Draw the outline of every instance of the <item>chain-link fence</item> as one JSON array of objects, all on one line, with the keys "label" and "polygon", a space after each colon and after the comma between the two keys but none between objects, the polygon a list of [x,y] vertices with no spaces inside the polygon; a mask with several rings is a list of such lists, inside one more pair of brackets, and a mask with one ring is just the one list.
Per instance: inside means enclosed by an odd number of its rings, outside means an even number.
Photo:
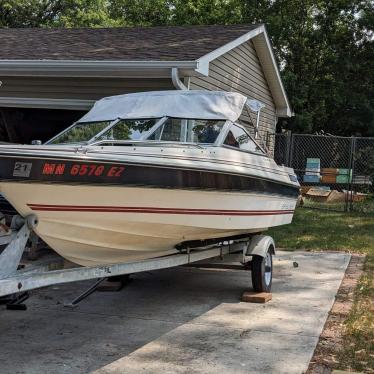
[{"label": "chain-link fence", "polygon": [[302,202],[304,206],[346,211],[361,211],[367,213],[374,213],[374,138],[343,137],[333,136],[314,135],[288,134],[276,134],[275,139],[274,159],[278,163],[294,168],[300,182],[303,198]]}]

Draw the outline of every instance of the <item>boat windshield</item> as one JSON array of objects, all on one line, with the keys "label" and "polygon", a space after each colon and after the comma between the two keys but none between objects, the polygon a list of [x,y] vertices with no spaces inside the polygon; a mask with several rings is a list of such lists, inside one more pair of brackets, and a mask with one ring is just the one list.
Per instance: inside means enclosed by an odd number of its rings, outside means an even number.
[{"label": "boat windshield", "polygon": [[77,123],[50,140],[47,144],[89,144],[95,142],[120,141],[137,140],[166,142],[214,144],[223,128],[225,120],[185,119],[163,117],[165,118],[141,119],[127,119],[112,121]]},{"label": "boat windshield", "polygon": [[87,144],[94,141],[107,140],[138,140],[156,124],[161,119],[126,119],[128,120],[95,122],[85,123],[78,123],[69,128],[65,131],[48,142],[48,144]]},{"label": "boat windshield", "polygon": [[207,144],[211,144],[215,143],[225,123],[224,120],[187,119],[176,118],[167,118],[164,122],[153,131],[146,139],[152,141],[175,142],[200,143]]}]

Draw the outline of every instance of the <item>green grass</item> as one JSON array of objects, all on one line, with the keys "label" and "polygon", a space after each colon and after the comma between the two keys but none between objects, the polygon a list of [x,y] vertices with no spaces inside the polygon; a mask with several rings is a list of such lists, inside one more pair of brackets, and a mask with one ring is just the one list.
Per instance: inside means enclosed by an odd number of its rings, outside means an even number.
[{"label": "green grass", "polygon": [[338,353],[339,367],[342,369],[347,369],[359,372],[374,373],[374,256],[372,255],[367,257],[364,274],[361,278],[355,293],[353,308],[344,326],[343,339],[343,349]]},{"label": "green grass", "polygon": [[325,210],[336,211],[344,212],[346,204],[345,202],[328,203],[324,202],[320,202],[314,201],[310,199],[306,199],[305,198],[303,207],[308,208],[316,208]]},{"label": "green grass", "polygon": [[355,292],[353,308],[343,327],[343,347],[338,354],[338,369],[353,370],[368,373],[374,373],[374,214],[334,212],[314,209],[300,208],[296,211],[292,224],[269,230],[269,234],[274,237],[277,246],[290,250],[296,249],[319,250],[338,250],[363,253],[367,255],[364,273]]},{"label": "green grass", "polygon": [[[317,202],[311,199],[305,198],[304,201],[304,207],[309,208],[316,208],[339,211],[344,212],[346,206],[346,202],[339,202],[331,203],[321,202]],[[352,203],[352,211],[365,214],[374,214],[374,197],[369,197],[362,201]]]},{"label": "green grass", "polygon": [[338,212],[323,210],[300,208],[296,210],[293,222],[289,225],[283,226],[269,230],[269,235],[273,236],[277,247],[289,249],[328,250],[339,250],[371,254],[374,255],[374,215],[366,215],[358,213],[352,213]]}]

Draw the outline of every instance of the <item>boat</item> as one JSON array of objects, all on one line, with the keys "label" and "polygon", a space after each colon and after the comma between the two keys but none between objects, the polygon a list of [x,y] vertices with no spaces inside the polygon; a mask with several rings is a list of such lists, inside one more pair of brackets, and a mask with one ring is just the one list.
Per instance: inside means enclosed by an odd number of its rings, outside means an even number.
[{"label": "boat", "polygon": [[59,254],[70,261],[83,266],[94,266],[130,262],[174,254],[183,249],[263,232],[270,227],[291,223],[299,191],[299,183],[293,170],[275,163],[262,144],[255,124],[253,135],[239,119],[244,110],[255,110],[256,102],[238,93],[209,91],[187,91],[159,91],[111,96],[97,101],[90,111],[74,124],[44,144],[0,146],[0,192],[23,218],[32,214],[37,217],[36,234]]}]

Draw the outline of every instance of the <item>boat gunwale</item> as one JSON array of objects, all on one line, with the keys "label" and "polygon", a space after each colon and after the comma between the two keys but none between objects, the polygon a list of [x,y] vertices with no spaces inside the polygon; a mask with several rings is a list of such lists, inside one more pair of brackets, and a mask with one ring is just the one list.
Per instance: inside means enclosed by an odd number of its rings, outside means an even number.
[{"label": "boat gunwale", "polygon": [[[177,170],[185,170],[202,172],[213,173],[217,173],[225,175],[230,175],[242,177],[253,178],[289,187],[299,191],[299,186],[293,183],[286,183],[282,181],[251,174],[239,173],[225,171],[221,171],[203,168],[169,165],[147,163],[128,161],[112,160],[108,159],[104,160],[90,157],[82,153],[73,157],[63,157],[48,155],[20,155],[17,153],[3,154],[0,149],[0,158],[33,159],[51,159],[61,161],[68,161],[75,160],[78,162],[99,162],[105,164],[114,164],[123,165],[140,166],[158,168]],[[24,180],[4,179],[0,177],[0,184],[2,180],[23,181],[27,182],[29,180]],[[289,174],[285,172],[284,177],[289,176]]]},{"label": "boat gunwale", "polygon": [[[289,173],[285,170],[280,170],[280,168],[284,167],[277,164],[278,169],[261,165],[232,160],[228,161],[221,158],[214,159],[200,158],[196,156],[189,156],[185,154],[182,156],[174,154],[162,154],[150,153],[152,154],[138,152],[136,153],[132,153],[124,151],[107,151],[103,150],[104,146],[99,149],[88,149],[93,146],[87,146],[85,147],[71,147],[63,149],[58,149],[54,148],[50,149],[44,149],[26,148],[27,154],[33,157],[33,152],[35,152],[37,157],[55,157],[51,155],[57,151],[61,152],[72,153],[80,155],[72,158],[77,158],[83,155],[87,158],[87,155],[91,154],[104,155],[104,157],[108,155],[122,155],[132,157],[149,157],[167,159],[187,160],[208,163],[214,163],[231,166],[234,165],[240,167],[251,168],[258,170],[263,170],[265,169],[273,173],[281,176],[288,177]],[[9,154],[19,155],[15,149],[4,150],[0,145],[0,157]],[[262,155],[259,155],[255,153],[244,152],[254,157]],[[217,147],[213,146],[208,148],[224,149],[227,147]],[[211,149],[205,148],[200,151],[206,151],[211,153]],[[271,157],[266,157],[269,161],[275,161]],[[162,153],[163,149],[164,148],[156,147],[151,148],[160,148]],[[185,149],[176,147],[174,149],[178,149]],[[145,146],[140,148],[150,148]],[[71,156],[63,156],[69,158]],[[16,150],[22,149],[21,147]],[[44,154],[36,152],[38,151]]]}]

